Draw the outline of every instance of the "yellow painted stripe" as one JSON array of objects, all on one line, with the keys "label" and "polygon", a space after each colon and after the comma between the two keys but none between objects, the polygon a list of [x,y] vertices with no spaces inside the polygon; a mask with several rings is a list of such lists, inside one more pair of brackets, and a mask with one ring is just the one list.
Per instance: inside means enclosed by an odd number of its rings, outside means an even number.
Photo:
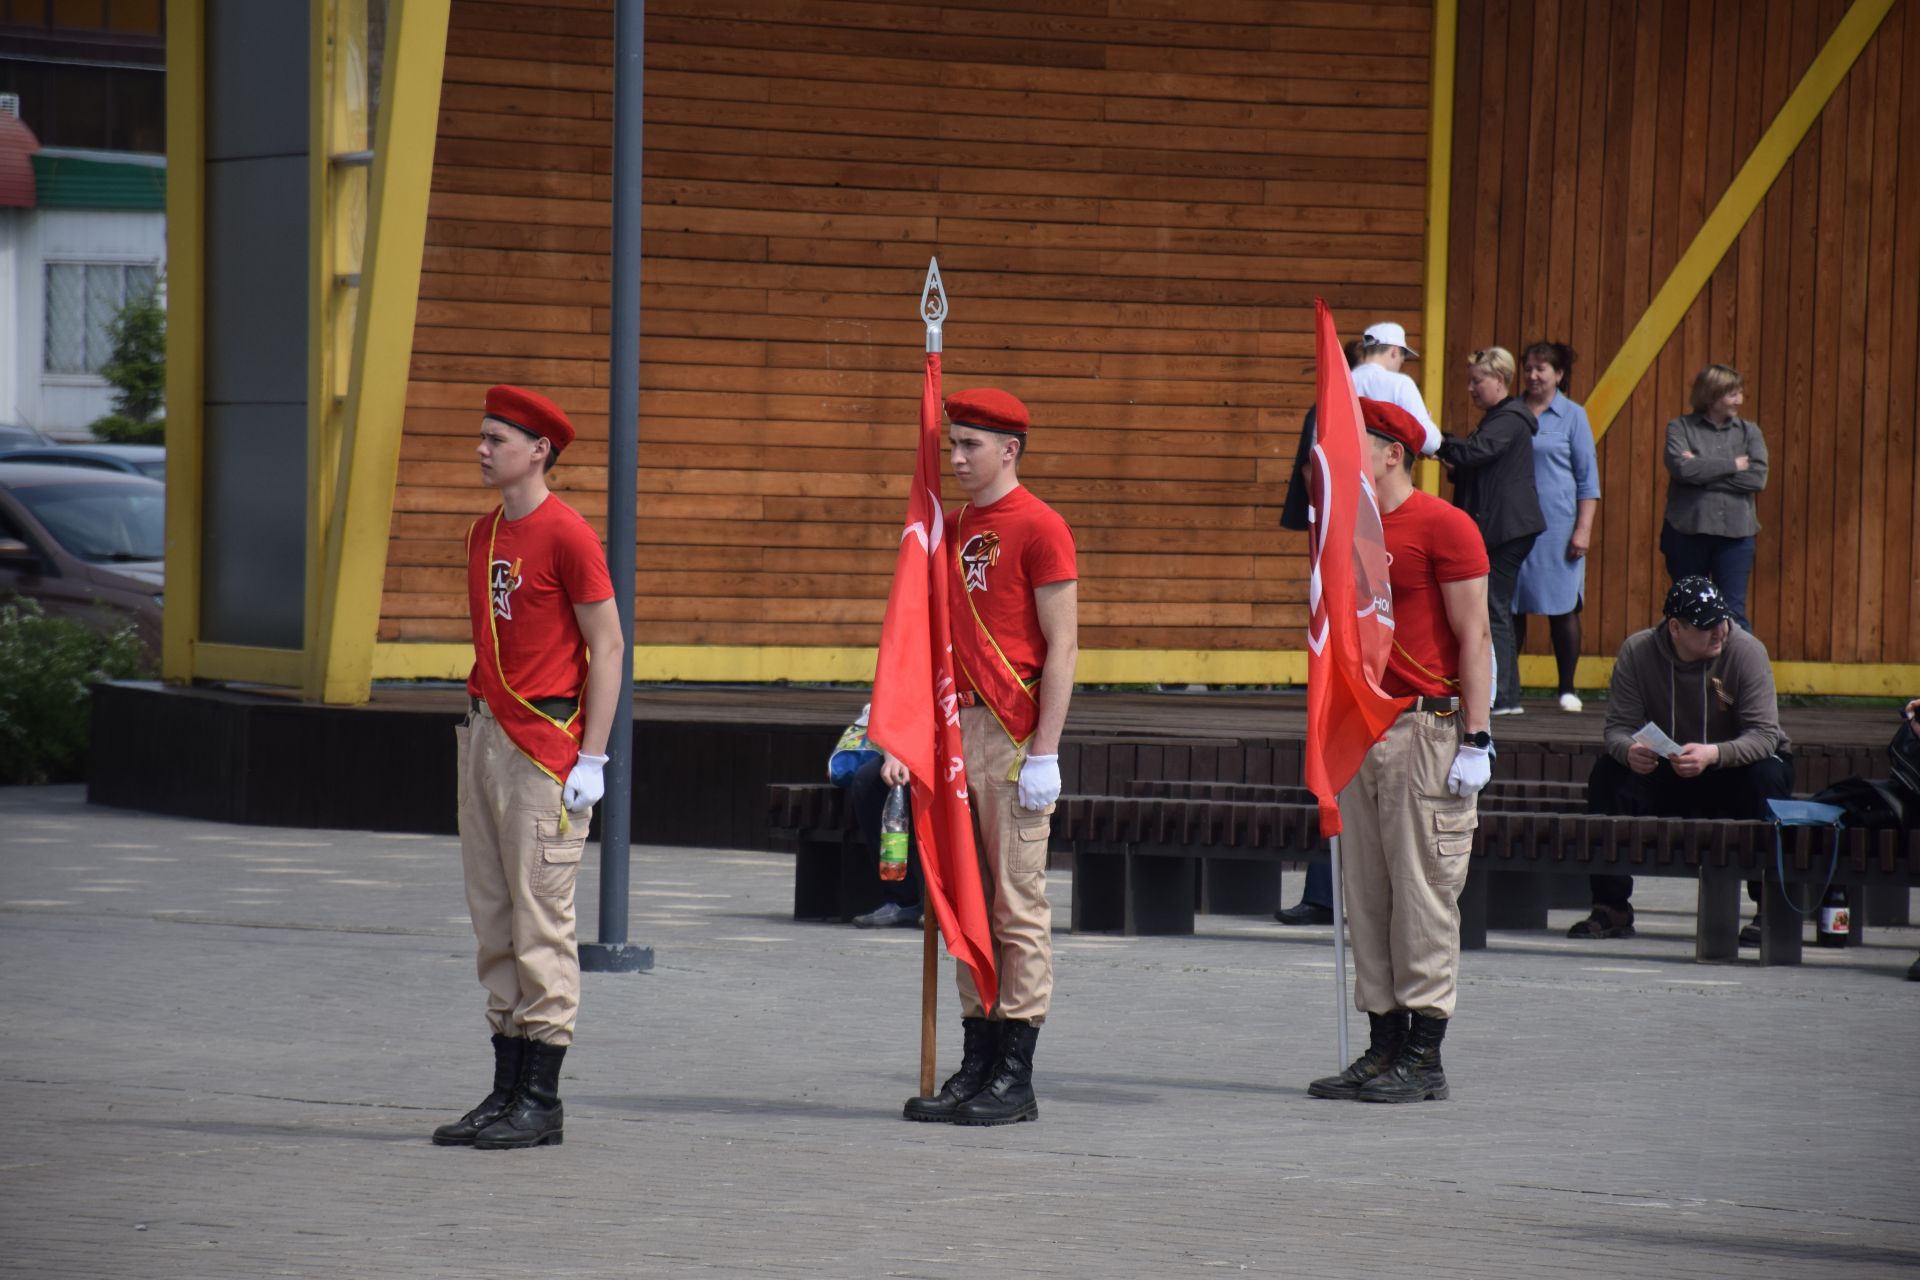
[{"label": "yellow painted stripe", "polygon": [[[645,681],[764,683],[781,681],[866,683],[874,677],[875,651],[870,648],[641,645],[634,648],[634,678]],[[1080,684],[1188,683],[1304,686],[1307,676],[1306,651],[1081,650],[1077,675]],[[1773,669],[1780,693],[1815,695],[1912,697],[1920,694],[1920,664],[1857,664],[1778,662]],[[473,661],[473,649],[465,644],[385,642],[374,645],[373,674],[375,679],[465,679]],[[1604,690],[1611,680],[1613,658],[1581,657],[1575,683],[1583,690]],[[1552,687],[1556,674],[1551,657],[1529,654],[1521,658],[1522,679],[1530,687]]]},{"label": "yellow painted stripe", "polygon": [[[877,652],[871,648],[636,645],[634,651],[634,675],[638,680],[753,683],[785,680],[869,682],[873,677]],[[1082,650],[1078,656],[1079,683],[1303,684],[1306,678],[1306,652],[1248,651]],[[377,679],[453,679],[466,677],[474,659],[471,645],[381,643],[374,647],[373,675]]]},{"label": "yellow painted stripe", "polygon": [[[1776,688],[1782,694],[1829,696],[1880,696],[1909,698],[1920,695],[1920,664],[1855,664],[1776,661],[1773,665]],[[1609,686],[1615,659],[1599,657],[1581,657],[1576,670],[1576,687],[1585,690],[1603,690]],[[1552,657],[1541,655],[1523,655],[1520,660],[1522,683],[1529,687],[1554,687],[1558,677]]]},{"label": "yellow painted stripe", "polygon": [[1604,435],[1705,285],[1892,6],[1893,0],[1855,0],[1702,226],[1587,398],[1585,407],[1596,439]]},{"label": "yellow painted stripe", "polygon": [[[1446,319],[1457,46],[1457,0],[1440,0],[1434,5],[1431,50],[1429,149],[1427,163],[1428,195],[1424,297],[1422,394],[1429,411],[1439,423],[1446,382]],[[1425,492],[1438,494],[1441,471],[1436,463],[1424,460],[1417,469],[1417,483]]]},{"label": "yellow painted stripe", "polygon": [[316,692],[328,703],[364,703],[369,692],[398,465],[422,261],[451,0],[393,0],[389,8],[366,245],[341,447],[341,470],[328,520],[321,616],[315,660],[321,674]]},{"label": "yellow painted stripe", "polygon": [[190,682],[200,617],[204,335],[205,22],[203,0],[168,0],[166,61],[167,153],[166,201],[167,287],[166,443],[169,461],[168,496],[165,518],[165,589],[163,605],[162,675],[171,683]]}]

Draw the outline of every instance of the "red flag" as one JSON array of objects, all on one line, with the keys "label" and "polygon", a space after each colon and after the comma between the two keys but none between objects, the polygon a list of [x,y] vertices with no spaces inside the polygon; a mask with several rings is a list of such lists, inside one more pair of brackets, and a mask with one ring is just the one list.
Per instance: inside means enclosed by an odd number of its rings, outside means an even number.
[{"label": "red flag", "polygon": [[1359,770],[1367,752],[1412,700],[1387,696],[1379,686],[1393,640],[1393,616],[1384,533],[1371,478],[1371,461],[1349,368],[1325,300],[1316,299],[1317,359],[1316,430],[1312,481],[1308,720],[1304,779],[1319,801],[1321,836],[1332,837],[1342,830],[1336,797]]},{"label": "red flag", "polygon": [[916,468],[883,625],[868,737],[910,768],[915,832],[924,880],[924,903],[934,914],[949,953],[971,970],[977,990],[990,1010],[998,996],[994,952],[976,854],[961,741],[948,605],[953,556],[946,554],[940,488],[942,459],[940,354],[926,354]]}]

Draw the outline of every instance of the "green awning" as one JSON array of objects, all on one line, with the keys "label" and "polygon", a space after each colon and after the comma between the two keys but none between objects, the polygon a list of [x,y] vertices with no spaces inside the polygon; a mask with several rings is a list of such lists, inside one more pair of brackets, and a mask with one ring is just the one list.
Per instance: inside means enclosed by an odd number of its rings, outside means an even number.
[{"label": "green awning", "polygon": [[163,164],[123,162],[41,152],[32,155],[39,208],[135,211],[164,211],[166,170]]}]

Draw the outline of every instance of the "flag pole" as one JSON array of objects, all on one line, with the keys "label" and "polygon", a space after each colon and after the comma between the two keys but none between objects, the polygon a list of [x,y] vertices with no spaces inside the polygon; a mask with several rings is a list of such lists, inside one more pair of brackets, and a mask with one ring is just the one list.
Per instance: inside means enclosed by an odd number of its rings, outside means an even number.
[{"label": "flag pole", "polygon": [[[919,1087],[921,1097],[932,1096],[936,1086],[936,1020],[939,940],[936,915],[926,901],[923,888],[923,937]],[[926,328],[926,352],[931,356],[943,351],[943,324],[949,308],[936,257],[931,257],[920,301],[920,313]]]},{"label": "flag pole", "polygon": [[1336,979],[1336,1003],[1337,1047],[1336,1070],[1343,1070],[1349,1061],[1346,966],[1344,931],[1344,907],[1340,852],[1340,837],[1336,835],[1329,838],[1331,853],[1332,905]]}]

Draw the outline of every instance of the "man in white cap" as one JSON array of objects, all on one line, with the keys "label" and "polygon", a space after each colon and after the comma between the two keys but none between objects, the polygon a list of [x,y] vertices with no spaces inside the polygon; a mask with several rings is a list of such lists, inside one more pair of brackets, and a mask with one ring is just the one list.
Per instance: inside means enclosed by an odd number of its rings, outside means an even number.
[{"label": "man in white cap", "polygon": [[1357,396],[1394,404],[1404,410],[1429,431],[1437,430],[1416,384],[1402,369],[1405,362],[1419,359],[1419,355],[1408,346],[1404,326],[1393,322],[1378,322],[1364,330],[1360,363],[1351,372]]}]

